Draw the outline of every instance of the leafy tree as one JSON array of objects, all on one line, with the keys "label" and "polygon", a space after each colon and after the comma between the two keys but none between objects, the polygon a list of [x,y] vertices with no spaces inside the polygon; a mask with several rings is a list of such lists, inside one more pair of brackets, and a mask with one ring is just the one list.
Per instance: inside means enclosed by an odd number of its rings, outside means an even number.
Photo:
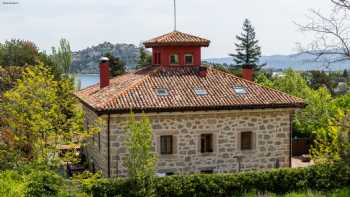
[{"label": "leafy tree", "polygon": [[271,81],[271,77],[268,76],[267,73],[259,73],[255,79],[255,82],[261,84],[262,84],[267,87],[273,88],[274,84],[272,80]]},{"label": "leafy tree", "polygon": [[151,65],[152,61],[152,56],[148,53],[147,52],[144,47],[145,46],[140,46],[139,50],[140,56],[140,58],[137,64],[137,68],[141,68],[146,66]]},{"label": "leafy tree", "polygon": [[69,74],[71,70],[70,67],[72,63],[72,53],[69,41],[68,40],[63,38],[63,39],[60,40],[60,44],[58,48],[52,47],[52,54],[51,58],[54,63],[58,66],[59,70],[65,74]]},{"label": "leafy tree", "polygon": [[16,66],[2,67],[0,65],[0,102],[2,93],[8,90],[9,90],[15,86],[17,79],[19,79],[21,77],[23,69],[24,68]]},{"label": "leafy tree", "polygon": [[0,44],[0,65],[5,67],[12,66],[18,66],[20,67],[28,65],[34,65],[38,63],[38,60],[39,54],[37,46],[33,43],[29,41],[22,40],[16,39],[12,39],[14,40],[7,41],[3,44]]},{"label": "leafy tree", "polygon": [[131,113],[130,118],[128,125],[126,141],[126,145],[128,150],[128,154],[126,162],[128,170],[128,174],[131,179],[140,187],[139,196],[148,196],[152,195],[152,191],[151,187],[156,165],[156,157],[153,151],[153,134],[151,125],[149,119],[143,114],[141,120],[136,120],[135,114]]},{"label": "leafy tree", "polygon": [[26,197],[53,197],[68,196],[68,194],[64,194],[62,190],[63,190],[64,182],[63,177],[62,177],[55,173],[51,171],[38,171],[36,170],[31,172],[31,177],[27,182],[26,187],[24,192],[25,196]]},{"label": "leafy tree", "polygon": [[265,85],[305,99],[307,106],[302,110],[296,112],[295,118],[293,124],[294,129],[296,129],[298,135],[311,137],[314,141],[311,151],[312,156],[316,162],[325,162],[342,160],[346,159],[350,159],[350,93],[344,96],[338,97],[334,99],[326,87],[320,87],[319,89],[315,90],[309,87],[305,79],[298,73],[291,70],[284,72],[285,76],[276,78],[270,80],[265,77],[261,76],[258,77],[260,83]]},{"label": "leafy tree", "polygon": [[35,66],[28,66],[25,70],[21,79],[19,80],[14,88],[4,93],[3,101],[0,105],[0,114],[3,120],[6,129],[0,129],[0,144],[4,145],[10,155],[10,149],[14,151],[18,158],[16,162],[25,162],[38,161],[47,164],[54,165],[58,158],[58,147],[63,144],[72,143],[80,143],[83,137],[88,137],[90,133],[95,132],[95,128],[88,131],[83,131],[83,115],[79,105],[77,105],[74,98],[71,94],[73,87],[69,78],[56,81],[47,68],[41,65]]},{"label": "leafy tree", "polygon": [[261,49],[259,45],[258,47],[258,41],[256,38],[256,34],[254,28],[251,23],[248,19],[245,19],[243,26],[243,31],[240,35],[236,36],[236,39],[240,42],[235,44],[237,53],[235,54],[230,54],[230,56],[232,56],[238,67],[241,67],[245,65],[252,65],[255,70],[260,70],[262,67],[262,65],[257,65],[258,61],[261,56]]},{"label": "leafy tree", "polygon": [[316,160],[316,162],[332,162],[342,160],[350,161],[350,115],[349,110],[344,111],[339,109],[337,114],[333,118],[329,120],[329,125],[324,128],[320,128],[316,133],[314,144],[311,150],[312,155]]},{"label": "leafy tree", "polygon": [[62,72],[52,60],[45,52],[39,52],[35,44],[29,41],[17,40],[10,40],[12,41],[7,41],[3,44],[0,44],[0,99],[3,92],[9,90],[15,86],[17,80],[21,78],[23,70],[27,66],[34,65],[42,63],[49,68],[51,72],[55,75],[55,79],[59,79],[62,73]]},{"label": "leafy tree", "polygon": [[306,80],[304,79],[300,73],[296,72],[291,69],[289,69],[284,72],[282,77],[278,77],[274,79],[273,80],[273,88],[277,89],[297,97],[304,98],[308,95],[311,89],[308,85]]},{"label": "leafy tree", "polygon": [[64,74],[62,69],[53,61],[52,55],[45,54],[47,53],[45,52],[39,52],[39,56],[40,62],[41,63],[47,67],[54,76],[55,81],[56,80],[60,80]]},{"label": "leafy tree", "polygon": [[126,66],[125,62],[123,62],[119,57],[115,57],[110,53],[106,53],[108,54],[103,55],[109,59],[110,75],[112,77],[113,77],[124,74],[126,71],[125,66]]},{"label": "leafy tree", "polygon": [[20,197],[24,197],[25,189],[24,177],[22,176],[16,171],[8,170],[10,171],[1,171],[0,174],[0,193],[2,197],[14,197],[12,196]]},{"label": "leafy tree", "polygon": [[297,131],[293,134],[303,136],[314,136],[315,132],[317,132],[319,128],[324,128],[328,126],[328,122],[331,117],[336,113],[336,107],[334,106],[333,99],[330,93],[326,88],[322,88],[315,90],[309,87],[305,79],[300,74],[290,69],[284,72],[284,76],[275,78],[273,80],[269,80],[267,77],[259,76],[258,79],[261,84],[304,99],[307,105],[304,109],[297,112],[293,123],[293,127]]},{"label": "leafy tree", "polygon": [[323,71],[310,71],[311,75],[311,80],[310,78],[309,83],[312,88],[316,90],[320,88],[321,87],[326,87],[329,91],[333,93],[333,89],[336,87],[336,83],[335,83],[328,74]]}]

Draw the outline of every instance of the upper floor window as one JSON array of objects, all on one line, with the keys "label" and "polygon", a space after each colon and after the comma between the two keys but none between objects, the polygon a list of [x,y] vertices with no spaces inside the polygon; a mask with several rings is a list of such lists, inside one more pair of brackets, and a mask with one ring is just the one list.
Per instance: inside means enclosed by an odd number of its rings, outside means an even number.
[{"label": "upper floor window", "polygon": [[165,136],[161,136],[160,139],[160,151],[162,155],[166,155],[173,154],[173,136],[169,135]]},{"label": "upper floor window", "polygon": [[253,148],[253,136],[252,132],[242,132],[241,135],[241,150],[252,150]]},{"label": "upper floor window", "polygon": [[170,57],[170,64],[173,65],[178,65],[179,63],[179,58],[178,54],[172,54]]},{"label": "upper floor window", "polygon": [[201,137],[201,153],[212,153],[213,151],[213,134],[202,134]]},{"label": "upper floor window", "polygon": [[191,54],[186,54],[185,57],[185,64],[188,65],[193,65],[193,55]]}]

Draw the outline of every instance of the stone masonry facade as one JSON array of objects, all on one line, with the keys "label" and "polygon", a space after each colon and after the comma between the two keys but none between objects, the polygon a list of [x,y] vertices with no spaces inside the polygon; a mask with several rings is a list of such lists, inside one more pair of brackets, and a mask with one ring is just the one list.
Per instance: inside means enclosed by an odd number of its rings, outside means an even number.
[{"label": "stone masonry facade", "polygon": [[[182,112],[145,114],[150,118],[153,129],[154,137],[153,143],[154,149],[158,156],[157,173],[188,174],[212,171],[218,173],[231,172],[235,172],[239,170],[246,170],[269,169],[277,167],[289,167],[290,163],[290,148],[291,115],[295,109],[261,109],[257,110],[208,111],[204,112]],[[128,118],[128,114],[121,115],[113,114],[110,118],[110,176],[127,176],[127,170],[124,162],[127,155],[127,149],[124,144],[125,138],[125,130],[127,126]],[[101,132],[93,137],[86,149],[86,153],[87,157],[96,170],[101,170],[104,175],[108,176],[108,154],[107,143],[108,135],[107,128],[108,116],[104,115],[100,117],[105,124]],[[173,135],[173,154],[169,155],[160,155],[160,136]],[[200,148],[200,138],[201,134],[212,134],[213,138],[213,153],[201,153]],[[240,141],[242,132],[252,132],[253,143],[252,150],[241,150]],[[86,126],[92,125],[98,116],[86,107]]]}]

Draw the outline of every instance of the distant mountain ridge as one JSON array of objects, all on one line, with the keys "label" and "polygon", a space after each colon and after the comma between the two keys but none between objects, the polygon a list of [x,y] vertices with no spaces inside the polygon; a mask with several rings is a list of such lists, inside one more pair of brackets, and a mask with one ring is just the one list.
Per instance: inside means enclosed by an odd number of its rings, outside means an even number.
[{"label": "distant mountain ridge", "polygon": [[[286,55],[282,55],[262,56],[259,63],[263,64],[266,63],[265,69],[273,69],[277,70],[282,69],[282,70],[290,68],[297,70],[303,71],[310,70],[339,70],[350,69],[350,61],[338,62],[328,66],[326,58],[320,59],[319,61],[315,62],[315,57],[309,54],[303,53],[296,53],[298,54]],[[229,65],[234,63],[232,57],[226,57],[222,58],[212,58],[203,60],[209,63],[227,64]],[[326,57],[331,58],[333,57]]]},{"label": "distant mountain ridge", "polygon": [[128,68],[135,68],[137,63],[139,59],[139,48],[132,44],[113,44],[109,42],[104,42],[104,43],[84,49],[73,53],[73,61],[71,67],[73,72],[77,73],[88,74],[92,74],[99,73],[99,69],[98,66],[99,60],[104,54],[108,53],[112,53],[113,56],[121,58],[126,64]]},{"label": "distant mountain ridge", "polygon": [[[101,56],[109,52],[112,53],[113,56],[121,58],[126,64],[128,69],[132,69],[136,67],[136,65],[139,60],[139,47],[132,44],[113,44],[109,42],[104,42],[104,43],[81,50],[73,52],[73,56],[72,71],[76,73],[87,74],[94,74],[99,73],[98,63]],[[327,64],[325,59],[321,60],[317,62],[314,61],[315,57],[309,54],[301,53],[289,55],[280,55],[264,56],[260,59],[260,63],[266,63],[265,69],[283,70],[288,68],[292,68],[295,70],[305,71],[306,70],[339,70],[350,69],[350,61],[336,62],[338,63],[333,64],[327,68]],[[222,58],[211,58],[202,60],[210,63],[227,64],[229,65],[234,63],[232,57],[224,57]],[[333,57],[335,56],[329,56],[328,59]]]}]

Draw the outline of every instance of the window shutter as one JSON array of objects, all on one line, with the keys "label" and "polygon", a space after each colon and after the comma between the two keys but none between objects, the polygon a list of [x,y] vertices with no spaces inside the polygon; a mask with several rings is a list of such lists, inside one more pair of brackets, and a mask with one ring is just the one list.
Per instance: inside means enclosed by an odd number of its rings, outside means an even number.
[{"label": "window shutter", "polygon": [[251,150],[252,148],[252,132],[242,132],[241,135],[241,150]]}]

